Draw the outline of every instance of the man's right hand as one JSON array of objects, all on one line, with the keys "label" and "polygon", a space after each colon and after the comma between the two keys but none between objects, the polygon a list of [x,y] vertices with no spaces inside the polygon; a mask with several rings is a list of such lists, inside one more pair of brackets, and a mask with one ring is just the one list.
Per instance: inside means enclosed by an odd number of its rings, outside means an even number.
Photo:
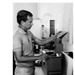
[{"label": "man's right hand", "polygon": [[63,31],[59,31],[55,36],[55,37],[59,37],[57,36]]}]

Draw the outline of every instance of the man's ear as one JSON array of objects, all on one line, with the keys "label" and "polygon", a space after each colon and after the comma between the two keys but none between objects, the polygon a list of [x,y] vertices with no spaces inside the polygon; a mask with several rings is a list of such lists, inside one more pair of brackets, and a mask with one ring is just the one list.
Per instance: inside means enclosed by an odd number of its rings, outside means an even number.
[{"label": "man's ear", "polygon": [[25,24],[25,23],[22,19],[21,24],[21,25]]},{"label": "man's ear", "polygon": [[24,22],[22,19],[21,24]]}]

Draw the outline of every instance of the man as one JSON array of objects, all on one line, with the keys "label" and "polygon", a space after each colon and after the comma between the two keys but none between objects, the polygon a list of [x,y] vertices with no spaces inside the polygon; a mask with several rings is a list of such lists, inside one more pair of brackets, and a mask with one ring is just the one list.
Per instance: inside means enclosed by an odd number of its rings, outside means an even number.
[{"label": "man", "polygon": [[33,22],[33,17],[32,13],[29,13],[31,12],[24,10],[22,10],[18,12],[17,15],[17,21],[19,25],[19,27],[15,34],[13,38],[13,46],[14,54],[16,62],[16,66],[17,64],[15,71],[15,75],[34,75],[34,68],[35,70],[34,65],[34,61],[37,60],[43,60],[47,55],[46,54],[42,54],[38,56],[34,56],[32,43],[33,39],[37,44],[42,45],[47,44],[47,43],[52,41],[52,40],[56,39],[56,36],[54,36],[54,37],[42,40],[39,39],[32,34],[29,30],[32,26],[33,25],[32,20]]}]

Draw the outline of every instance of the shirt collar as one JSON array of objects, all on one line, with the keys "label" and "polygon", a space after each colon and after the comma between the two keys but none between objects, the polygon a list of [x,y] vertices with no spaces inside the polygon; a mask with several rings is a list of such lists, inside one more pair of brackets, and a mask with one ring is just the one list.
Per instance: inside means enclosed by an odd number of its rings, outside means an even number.
[{"label": "shirt collar", "polygon": [[25,34],[27,34],[27,32],[26,32],[21,28],[19,27],[18,29],[20,33]]}]

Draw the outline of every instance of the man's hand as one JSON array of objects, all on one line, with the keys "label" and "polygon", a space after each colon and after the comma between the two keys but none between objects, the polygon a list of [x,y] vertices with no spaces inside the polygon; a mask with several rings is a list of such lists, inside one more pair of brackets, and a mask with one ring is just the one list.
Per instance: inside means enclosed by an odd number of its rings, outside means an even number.
[{"label": "man's hand", "polygon": [[42,54],[38,57],[38,60],[45,60],[47,58],[47,54],[44,53]]},{"label": "man's hand", "polygon": [[55,36],[55,37],[59,37],[57,36],[63,31],[59,31]]}]

